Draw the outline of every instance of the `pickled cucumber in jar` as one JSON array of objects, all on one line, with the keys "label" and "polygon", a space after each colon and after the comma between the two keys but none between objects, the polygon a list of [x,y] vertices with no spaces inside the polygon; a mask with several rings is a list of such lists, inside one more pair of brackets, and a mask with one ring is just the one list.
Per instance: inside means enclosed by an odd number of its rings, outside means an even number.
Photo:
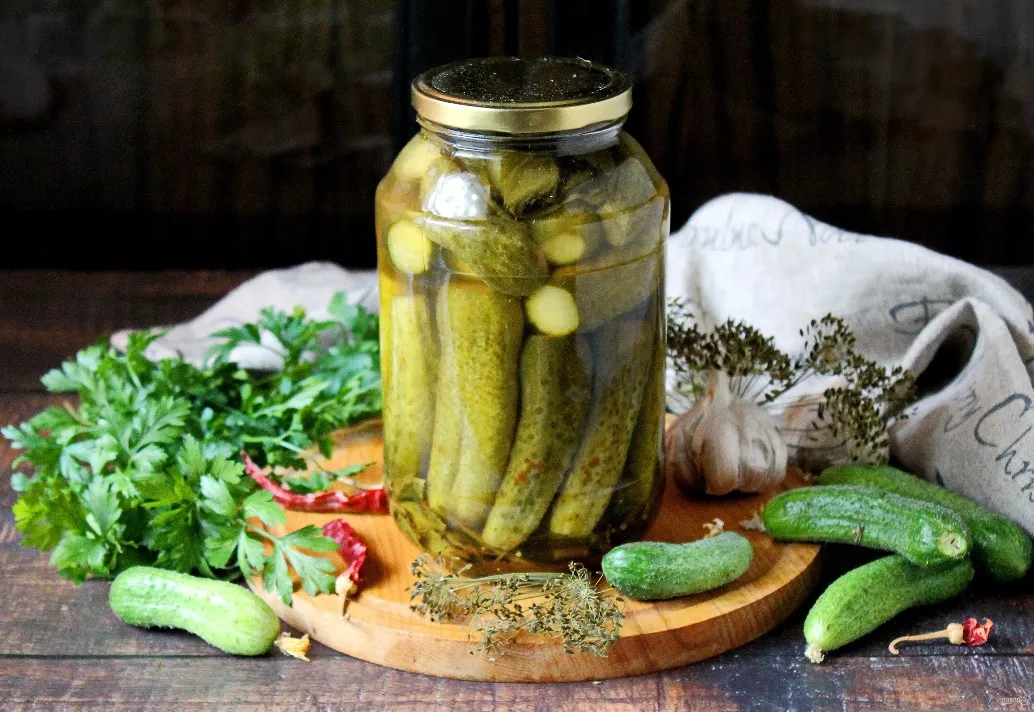
[{"label": "pickled cucumber in jar", "polygon": [[[403,149],[377,191],[378,268],[380,273],[386,482],[395,518],[404,534],[425,550],[477,562],[533,561],[550,563],[597,555],[641,530],[655,513],[660,491],[657,455],[663,415],[663,313],[664,243],[668,229],[668,189],[639,145],[620,129],[628,106],[628,79],[612,70],[576,60],[491,58],[449,65],[417,79],[413,95],[421,130]],[[492,100],[485,94],[505,88],[506,102]],[[542,97],[558,94],[556,106]]]}]

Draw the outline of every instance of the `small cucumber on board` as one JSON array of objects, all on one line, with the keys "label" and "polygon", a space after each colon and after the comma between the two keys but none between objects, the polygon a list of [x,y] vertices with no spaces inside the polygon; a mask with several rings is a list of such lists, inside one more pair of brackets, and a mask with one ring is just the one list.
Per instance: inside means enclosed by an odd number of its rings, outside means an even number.
[{"label": "small cucumber on board", "polygon": [[939,505],[912,499],[873,488],[847,485],[826,485],[800,488],[783,492],[769,501],[763,511],[764,526],[770,535],[780,540],[853,544],[898,553],[914,564],[922,566],[942,565],[965,557],[970,550],[970,535],[965,523],[955,512]]},{"label": "small cucumber on board", "polygon": [[853,570],[834,581],[819,597],[807,615],[804,625],[804,633],[807,644],[806,655],[814,663],[822,662],[824,652],[837,649],[866,635],[904,610],[917,606],[938,603],[960,595],[970,583],[974,575],[973,565],[968,558],[946,567],[934,568],[914,566],[901,556],[891,555],[876,560]]},{"label": "small cucumber on board", "polygon": [[725,532],[716,536],[681,544],[657,542],[635,542],[615,547],[602,558],[602,568],[608,582],[624,595],[641,601],[663,600],[711,590],[736,580],[749,568],[754,553],[750,542],[743,536],[733,532]]},{"label": "small cucumber on board", "polygon": [[268,604],[247,589],[232,583],[196,577],[176,572],[139,565],[125,570],[113,580],[109,594],[109,605],[120,619],[134,626],[184,629],[227,653],[252,656],[261,655],[269,650],[280,631],[279,619]]},{"label": "small cucumber on board", "polygon": [[940,486],[893,467],[864,465],[843,465],[828,468],[822,472],[819,481],[822,485],[856,485],[872,487],[914,499],[941,505],[954,511],[964,520],[970,531],[973,543],[972,555],[977,565],[1001,583],[1022,579],[1030,569],[1034,552],[1031,537],[1015,523],[991,512],[977,504]]}]

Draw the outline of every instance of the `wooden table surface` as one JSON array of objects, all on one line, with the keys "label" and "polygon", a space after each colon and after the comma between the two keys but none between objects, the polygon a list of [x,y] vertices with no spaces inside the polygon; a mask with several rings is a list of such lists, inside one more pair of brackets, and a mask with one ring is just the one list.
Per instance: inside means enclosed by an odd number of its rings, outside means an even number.
[{"label": "wooden table surface", "polygon": [[[760,640],[709,661],[644,677],[591,683],[552,685],[467,683],[405,673],[359,661],[314,644],[311,665],[275,654],[251,660],[226,656],[187,634],[138,630],[118,622],[106,604],[108,582],[94,580],[78,587],[60,578],[41,553],[20,546],[10,508],[15,498],[7,477],[14,454],[0,438],[0,665],[0,709],[187,710],[241,707],[280,710],[595,710],[605,708],[632,710],[679,709],[740,710],[1034,709],[1034,576],[1013,586],[975,586],[961,599],[932,609],[906,613],[872,636],[835,654],[819,667],[803,659],[802,610]],[[249,276],[245,273],[193,272],[137,273],[0,272],[0,424],[19,422],[59,398],[45,394],[37,378],[81,347],[116,329],[173,323],[194,316]],[[889,655],[885,645],[896,635],[929,631],[971,616],[991,618],[997,623],[990,644],[980,648],[933,645],[905,647],[900,658]],[[847,549],[827,549],[823,584],[856,562],[855,554]],[[1006,276],[1022,283],[1027,275],[1018,272]]]}]

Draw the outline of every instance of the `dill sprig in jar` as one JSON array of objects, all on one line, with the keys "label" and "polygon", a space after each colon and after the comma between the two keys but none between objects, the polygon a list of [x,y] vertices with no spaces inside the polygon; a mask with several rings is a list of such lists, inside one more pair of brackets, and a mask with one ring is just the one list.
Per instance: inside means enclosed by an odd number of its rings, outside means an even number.
[{"label": "dill sprig in jar", "polygon": [[544,563],[590,558],[640,533],[654,516],[663,484],[661,463],[664,402],[664,244],[669,224],[668,188],[640,146],[621,129],[631,106],[631,82],[620,72],[579,59],[485,58],[438,67],[415,79],[411,91],[421,130],[402,150],[378,188],[376,205],[384,401],[385,474],[394,516],[405,533],[428,552],[471,560],[525,559]]}]

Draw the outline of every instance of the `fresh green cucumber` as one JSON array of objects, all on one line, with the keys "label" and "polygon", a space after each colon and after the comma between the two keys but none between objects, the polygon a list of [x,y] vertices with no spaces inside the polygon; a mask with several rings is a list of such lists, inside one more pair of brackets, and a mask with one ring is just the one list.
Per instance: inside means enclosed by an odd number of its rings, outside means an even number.
[{"label": "fresh green cucumber", "polygon": [[970,548],[970,536],[964,521],[954,512],[939,505],[912,499],[873,488],[847,485],[829,485],[794,489],[780,494],[769,501],[763,512],[764,528],[776,539],[795,541],[830,542],[852,544],[899,553],[915,565],[928,566],[942,565],[965,557]]},{"label": "fresh green cucumber", "polygon": [[971,533],[973,544],[972,554],[976,564],[1000,582],[1010,582],[1024,577],[1031,566],[1034,553],[1030,536],[1015,523],[989,511],[977,504],[942,487],[890,466],[843,465],[828,468],[820,475],[819,484],[840,484],[870,486],[914,499],[941,505],[955,511],[966,523]]},{"label": "fresh green cucumber", "polygon": [[681,544],[654,542],[635,542],[615,547],[602,558],[602,568],[608,582],[623,594],[638,600],[663,600],[697,593],[719,587],[737,579],[749,568],[754,553],[750,542],[739,533],[725,532],[716,536]]},{"label": "fresh green cucumber", "polygon": [[824,652],[839,648],[864,636],[906,609],[916,606],[938,603],[961,594],[975,576],[973,566],[968,558],[947,567],[935,568],[914,566],[901,556],[891,555],[874,561],[853,570],[834,581],[819,597],[807,615],[804,625],[804,633],[807,644],[807,657],[814,663],[822,662]]},{"label": "fresh green cucumber", "polygon": [[146,566],[137,566],[125,570],[113,579],[109,594],[109,605],[120,619],[134,626],[182,629],[194,634],[219,649],[235,655],[261,655],[269,650],[280,631],[279,620],[270,606],[253,593],[239,585]]}]

